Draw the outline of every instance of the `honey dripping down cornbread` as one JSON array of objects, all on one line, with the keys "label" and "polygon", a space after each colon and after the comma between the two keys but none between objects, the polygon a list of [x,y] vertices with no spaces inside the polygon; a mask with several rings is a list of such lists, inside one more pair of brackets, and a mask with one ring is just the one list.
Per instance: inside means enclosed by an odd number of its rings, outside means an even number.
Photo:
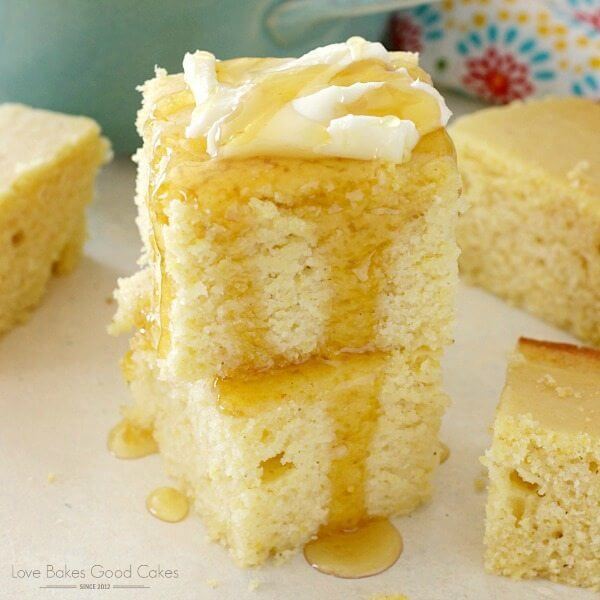
[{"label": "honey dripping down cornbread", "polygon": [[485,458],[489,473],[489,480],[485,538],[486,550],[485,563],[488,570],[515,578],[545,577],[558,582],[600,589],[600,410],[600,352],[570,345],[521,339],[509,365],[506,382],[495,420],[493,443]]},{"label": "honey dripping down cornbread", "polygon": [[122,367],[135,401],[124,409],[126,419],[140,429],[152,429],[169,474],[184,486],[213,538],[228,546],[237,563],[255,566],[270,557],[284,558],[318,535],[355,529],[374,518],[407,513],[431,496],[430,477],[439,461],[437,432],[447,399],[441,389],[440,358],[451,337],[458,254],[453,232],[457,215],[459,182],[452,145],[444,129],[449,113],[412,53],[388,53],[383,47],[354,37],[346,43],[321,48],[298,59],[241,59],[217,62],[208,52],[185,56],[185,74],[167,75],[163,70],[143,86],[144,98],[137,125],[145,143],[138,153],[138,223],[143,243],[140,272],[120,282],[113,333],[135,330]]},{"label": "honey dripping down cornbread", "polygon": [[25,322],[42,297],[50,276],[69,273],[78,264],[86,234],[85,207],[92,199],[95,178],[100,165],[110,157],[108,142],[101,137],[98,125],[90,118],[70,116],[14,104],[1,104],[0,109],[0,335],[17,324]]},{"label": "honey dripping down cornbread", "polygon": [[450,131],[457,148],[459,167],[462,175],[465,201],[469,207],[459,221],[457,236],[461,248],[460,263],[461,272],[468,282],[478,285],[595,345],[600,345],[600,139],[600,104],[590,99],[570,97],[518,102],[505,107],[490,108],[457,119]]}]

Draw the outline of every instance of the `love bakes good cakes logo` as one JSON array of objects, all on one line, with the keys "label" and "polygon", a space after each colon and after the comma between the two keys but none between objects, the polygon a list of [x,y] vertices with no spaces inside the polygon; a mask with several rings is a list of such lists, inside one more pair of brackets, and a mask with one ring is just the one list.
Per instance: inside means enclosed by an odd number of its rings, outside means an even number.
[{"label": "love bakes good cakes logo", "polygon": [[14,580],[18,580],[37,583],[39,588],[52,589],[106,590],[113,589],[149,589],[154,582],[176,579],[180,576],[177,569],[143,563],[122,565],[107,565],[99,563],[86,566],[74,566],[66,564],[47,564],[36,566],[11,565],[10,577]]}]

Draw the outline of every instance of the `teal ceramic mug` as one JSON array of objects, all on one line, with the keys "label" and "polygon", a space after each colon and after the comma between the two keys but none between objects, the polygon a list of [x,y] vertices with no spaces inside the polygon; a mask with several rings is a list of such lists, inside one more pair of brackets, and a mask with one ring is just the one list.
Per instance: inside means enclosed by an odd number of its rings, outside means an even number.
[{"label": "teal ceramic mug", "polygon": [[86,114],[98,120],[118,152],[130,152],[137,146],[137,138],[133,124],[139,101],[135,86],[152,76],[155,63],[173,73],[180,71],[183,53],[200,48],[212,51],[220,58],[249,55],[264,56],[292,56],[301,54],[314,47],[346,39],[352,35],[361,35],[369,39],[380,39],[387,12],[418,3],[409,0],[46,0],[0,0],[0,102],[14,101],[75,114]]}]

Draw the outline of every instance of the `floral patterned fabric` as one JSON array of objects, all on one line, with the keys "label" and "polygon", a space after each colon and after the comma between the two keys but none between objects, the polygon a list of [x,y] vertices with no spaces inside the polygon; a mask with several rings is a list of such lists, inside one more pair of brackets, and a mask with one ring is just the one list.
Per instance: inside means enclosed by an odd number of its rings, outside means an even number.
[{"label": "floral patterned fabric", "polygon": [[531,96],[549,95],[577,95],[600,99],[600,0],[443,0],[396,13],[390,19],[386,41],[390,49],[421,52],[421,64],[431,73],[436,85],[454,88],[493,103],[501,104]]}]

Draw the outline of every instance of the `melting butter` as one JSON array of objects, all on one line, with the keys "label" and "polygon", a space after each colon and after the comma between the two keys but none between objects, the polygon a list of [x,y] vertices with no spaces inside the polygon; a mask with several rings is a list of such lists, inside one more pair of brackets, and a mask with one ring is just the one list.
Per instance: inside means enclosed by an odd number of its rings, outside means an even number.
[{"label": "melting butter", "polygon": [[345,42],[318,48],[297,59],[243,59],[219,62],[212,53],[199,51],[186,55],[183,62],[184,78],[196,104],[186,131],[187,138],[203,138],[209,157],[239,157],[265,155],[306,157],[329,156],[363,160],[383,160],[399,163],[409,160],[411,152],[422,136],[446,125],[451,114],[442,97],[431,84],[428,76],[418,68],[417,56],[407,53],[390,53],[381,44],[354,37]]}]

